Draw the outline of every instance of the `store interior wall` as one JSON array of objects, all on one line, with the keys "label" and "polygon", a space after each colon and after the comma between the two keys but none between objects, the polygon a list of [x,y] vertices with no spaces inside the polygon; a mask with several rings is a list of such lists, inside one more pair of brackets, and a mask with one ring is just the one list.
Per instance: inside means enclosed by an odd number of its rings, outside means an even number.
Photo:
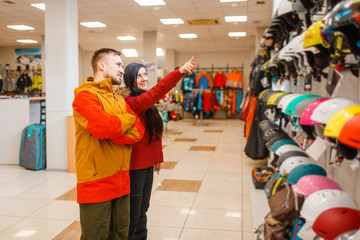
[{"label": "store interior wall", "polygon": [[[5,64],[9,64],[11,70],[16,70],[17,66],[16,62],[16,58],[15,49],[20,47],[0,47],[0,58],[1,70],[3,74],[3,72],[5,68]],[[26,67],[22,67],[22,70],[26,69],[24,68]],[[38,47],[40,47],[39,45]],[[33,48],[35,48],[34,46]]]}]

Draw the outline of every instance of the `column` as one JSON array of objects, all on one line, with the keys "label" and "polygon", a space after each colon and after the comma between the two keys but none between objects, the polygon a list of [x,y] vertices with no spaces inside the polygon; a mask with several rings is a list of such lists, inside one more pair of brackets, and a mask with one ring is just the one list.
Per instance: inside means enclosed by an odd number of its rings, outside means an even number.
[{"label": "column", "polygon": [[45,23],[45,64],[46,90],[46,109],[47,113],[46,117],[47,129],[47,169],[68,170],[67,151],[67,116],[72,114],[72,103],[74,95],[73,91],[78,85],[78,28],[78,7],[77,0],[46,0]]},{"label": "column", "polygon": [[[144,63],[152,63],[156,64],[156,44],[157,32],[155,31],[144,31],[143,34],[143,57]],[[152,70],[148,71],[148,76],[149,80],[148,87],[149,85],[149,89],[157,83],[156,74],[157,67],[156,65],[154,70]]]}]

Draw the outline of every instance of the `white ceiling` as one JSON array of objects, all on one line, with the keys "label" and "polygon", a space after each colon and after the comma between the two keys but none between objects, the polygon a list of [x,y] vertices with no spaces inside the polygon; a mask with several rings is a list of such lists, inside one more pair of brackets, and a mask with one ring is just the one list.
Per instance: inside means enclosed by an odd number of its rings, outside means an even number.
[{"label": "white ceiling", "polygon": [[[79,24],[79,44],[82,49],[91,51],[102,47],[127,48],[142,48],[143,31],[157,31],[157,46],[166,49],[173,49],[178,52],[225,51],[236,51],[245,50],[255,46],[255,35],[257,27],[265,27],[269,25],[272,15],[272,8],[273,0],[250,0],[246,2],[228,3],[220,3],[220,0],[164,0],[167,5],[154,7],[142,7],[132,0],[78,0],[79,22],[88,21],[99,21],[106,24],[106,28],[101,29],[87,28]],[[41,42],[41,35],[44,35],[44,11],[34,8],[29,4],[42,2],[39,0],[10,0],[16,4],[7,4],[4,0],[0,0],[0,46],[9,46],[20,47],[37,45],[22,44],[17,43],[15,39],[32,39]],[[194,26],[189,25],[185,20],[202,19],[219,18],[220,25]],[[224,22],[224,16],[234,16],[236,15],[248,15],[248,21],[244,23],[228,23]],[[160,22],[160,18],[182,18],[186,24],[176,25],[165,25]],[[21,23],[36,28],[32,31],[19,31],[7,28],[6,25],[20,25]],[[177,35],[181,33],[197,33],[198,39],[182,39]],[[241,31],[247,32],[247,37],[232,38],[228,36],[228,32],[238,32]],[[115,38],[122,35],[131,35],[137,38],[133,41],[120,41]],[[260,1],[265,4],[256,4]]]}]

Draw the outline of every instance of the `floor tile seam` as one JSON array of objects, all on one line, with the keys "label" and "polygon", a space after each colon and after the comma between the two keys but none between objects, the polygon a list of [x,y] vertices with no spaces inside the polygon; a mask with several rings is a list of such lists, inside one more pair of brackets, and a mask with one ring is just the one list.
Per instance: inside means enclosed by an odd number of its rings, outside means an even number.
[{"label": "floor tile seam", "polygon": [[67,219],[57,218],[53,218],[37,217],[31,217],[29,216],[24,218],[21,220],[29,219],[29,220],[33,219],[42,220],[56,220],[69,221],[73,222],[77,220],[75,219],[78,219],[78,217],[76,217],[73,219]]},{"label": "floor tile seam", "polygon": [[204,207],[192,206],[190,210],[190,211],[194,209],[199,209],[214,210],[222,210],[237,211],[241,211],[242,214],[243,210],[243,209],[226,208],[214,207]]},{"label": "floor tile seam", "polygon": [[[6,228],[2,231],[0,233],[3,232],[4,232],[16,224],[24,220],[29,219],[38,219],[49,220],[49,219],[50,218],[38,218],[30,217],[31,215],[42,208],[43,208],[52,202],[51,200],[48,204],[46,204],[43,206],[35,210],[28,215],[24,217],[20,216],[7,216],[9,217],[14,217],[21,218],[13,224],[12,224]],[[75,221],[77,218],[74,220],[57,219],[50,219],[50,220],[56,220],[71,221]],[[5,216],[7,215],[0,215],[1,216]]]},{"label": "floor tile seam", "polygon": [[[215,231],[222,231],[237,232],[244,232],[241,230],[242,231],[238,230],[235,230],[227,228],[226,229],[217,227],[218,228],[193,228],[196,229],[210,230]],[[188,229],[190,227],[184,227],[184,229]],[[183,231],[181,231],[180,237],[181,235]],[[242,228],[242,225],[241,226]]]},{"label": "floor tile seam", "polygon": [[[38,183],[40,184],[37,184],[30,188],[24,191],[23,191],[20,193],[14,196],[14,198],[18,198],[22,199],[24,198],[22,197],[19,197],[20,195],[37,187],[41,186],[43,183]],[[29,198],[25,198],[24,199],[28,199]],[[30,197],[29,199],[31,199]]]},{"label": "floor tile seam", "polygon": [[[191,211],[191,209],[193,209],[194,204],[199,193],[200,187],[201,189],[201,185],[200,186],[198,191],[197,191],[195,196],[190,207],[190,209],[189,213],[187,215],[182,228],[180,232],[179,238],[180,237],[181,237],[182,234],[185,226],[189,218],[190,214],[189,214]],[[202,184],[204,180],[205,177],[210,165],[210,163],[209,163],[205,172],[204,176],[202,178],[201,183]]]},{"label": "floor tile seam", "polygon": [[222,231],[229,232],[237,232],[239,233],[244,231],[238,231],[223,229],[214,229],[202,228],[190,227],[186,227],[183,229],[198,230],[208,230],[219,231],[224,232]]},{"label": "floor tile seam", "polygon": [[[16,217],[19,218],[16,222],[7,227],[1,231],[0,232],[1,233],[5,232],[6,231],[15,225],[24,220],[24,218],[22,217]],[[15,217],[13,216],[7,216],[10,217]]]},{"label": "floor tile seam", "polygon": [[[24,219],[28,218],[33,214],[43,208],[44,208],[49,205],[54,201],[56,200],[54,199],[52,200],[51,200],[47,203],[46,204],[41,206],[38,208],[37,208],[33,211],[27,215],[22,217]],[[34,199],[37,200],[50,200],[48,199]]]}]

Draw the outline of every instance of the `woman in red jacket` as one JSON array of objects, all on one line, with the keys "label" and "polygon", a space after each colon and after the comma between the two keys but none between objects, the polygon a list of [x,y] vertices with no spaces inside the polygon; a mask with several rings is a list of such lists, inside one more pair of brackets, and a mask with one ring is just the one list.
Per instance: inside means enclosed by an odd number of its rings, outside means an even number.
[{"label": "woman in red jacket", "polygon": [[138,116],[146,128],[144,136],[142,140],[132,146],[132,152],[130,164],[130,185],[131,189],[130,198],[130,223],[128,240],[147,239],[147,218],[146,213],[149,207],[149,203],[150,199],[153,181],[153,172],[158,171],[163,160],[162,143],[163,123],[157,108],[153,105],[157,102],[176,85],[179,80],[183,77],[185,72],[191,73],[195,64],[194,60],[195,55],[181,67],[169,73],[152,88],[147,92],[148,77],[146,69],[144,65],[137,63],[131,63],[125,68],[124,81],[127,88],[130,89],[130,96],[126,97],[125,100]]}]

